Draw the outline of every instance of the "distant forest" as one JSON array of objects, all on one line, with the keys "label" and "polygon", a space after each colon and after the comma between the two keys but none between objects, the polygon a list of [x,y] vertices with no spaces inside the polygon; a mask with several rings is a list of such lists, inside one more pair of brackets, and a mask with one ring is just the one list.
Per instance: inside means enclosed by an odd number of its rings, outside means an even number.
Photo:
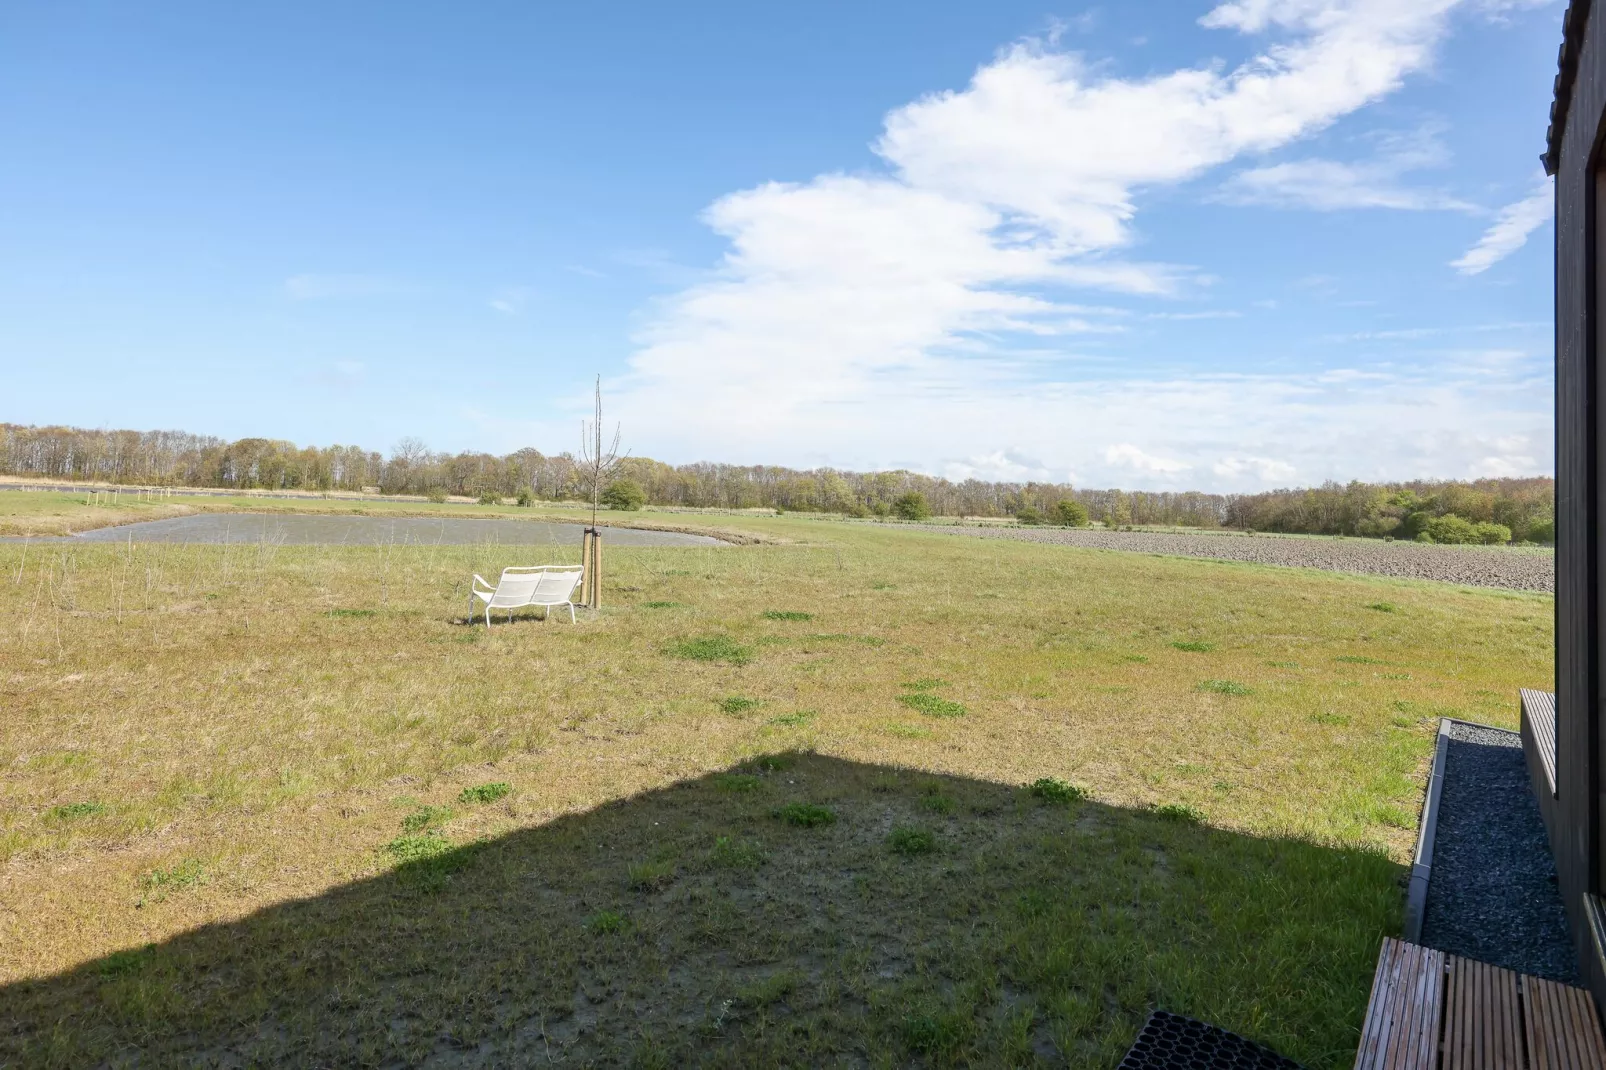
[{"label": "distant forest", "polygon": [[[1173,525],[1273,532],[1414,538],[1444,517],[1504,526],[1515,541],[1552,541],[1554,481],[1546,477],[1368,484],[1356,482],[1243,494],[1076,489],[1067,484],[954,481],[903,471],[864,473],[827,469],[803,471],[777,466],[701,463],[673,466],[645,458],[627,458],[615,475],[639,484],[649,505],[728,509],[767,508],[864,516],[889,514],[895,500],[911,491],[920,493],[937,516],[980,518],[1052,513],[1057,502],[1071,497],[1084,505],[1093,520],[1111,525]],[[583,497],[580,471],[569,452],[549,456],[529,447],[506,455],[432,453],[418,440],[404,439],[387,455],[353,446],[298,447],[289,442],[256,438],[234,441],[171,431],[110,431],[0,424],[0,474],[38,478],[206,488],[353,491],[376,488],[385,494],[529,497],[546,501]]]}]

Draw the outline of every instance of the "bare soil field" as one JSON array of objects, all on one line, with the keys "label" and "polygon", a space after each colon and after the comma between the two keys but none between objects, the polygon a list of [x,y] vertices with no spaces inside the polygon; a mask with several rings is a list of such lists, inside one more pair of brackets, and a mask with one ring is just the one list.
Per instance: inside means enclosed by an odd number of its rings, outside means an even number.
[{"label": "bare soil field", "polygon": [[1082,529],[957,526],[933,529],[954,534],[1101,549],[1237,561],[1269,565],[1445,582],[1472,586],[1554,593],[1554,554],[1548,548],[1468,547],[1329,537],[1294,537],[1262,535],[1183,533]]}]

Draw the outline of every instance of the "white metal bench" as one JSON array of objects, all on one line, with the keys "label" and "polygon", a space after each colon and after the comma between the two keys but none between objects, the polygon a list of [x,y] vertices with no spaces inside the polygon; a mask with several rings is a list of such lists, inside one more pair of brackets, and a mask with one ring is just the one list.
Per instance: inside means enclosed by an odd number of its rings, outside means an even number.
[{"label": "white metal bench", "polygon": [[475,617],[475,600],[483,601],[485,621],[489,628],[492,609],[505,610],[510,620],[514,610],[527,606],[541,606],[549,616],[552,607],[568,606],[572,624],[576,621],[572,597],[583,576],[583,566],[532,566],[505,568],[494,586],[476,573],[473,577],[470,593],[468,618],[471,624]]}]

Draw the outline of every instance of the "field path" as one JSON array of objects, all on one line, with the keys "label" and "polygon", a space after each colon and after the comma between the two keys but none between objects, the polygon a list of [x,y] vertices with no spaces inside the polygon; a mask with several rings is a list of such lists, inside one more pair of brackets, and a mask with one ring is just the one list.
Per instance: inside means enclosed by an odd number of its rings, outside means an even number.
[{"label": "field path", "polygon": [[1100,549],[1205,558],[1444,582],[1464,585],[1554,593],[1554,554],[1547,549],[1448,546],[1354,538],[1152,532],[1085,529],[950,526],[935,529],[942,532],[973,537],[998,538]]}]

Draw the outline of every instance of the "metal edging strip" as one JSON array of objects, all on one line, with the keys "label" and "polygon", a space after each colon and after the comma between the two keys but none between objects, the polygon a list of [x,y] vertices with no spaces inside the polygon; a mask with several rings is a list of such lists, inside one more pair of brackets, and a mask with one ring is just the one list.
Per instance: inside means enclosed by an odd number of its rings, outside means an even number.
[{"label": "metal edging strip", "polygon": [[1435,751],[1410,878],[1405,912],[1404,939],[1412,943],[1420,942],[1431,870],[1434,841],[1452,718],[1440,718]]}]

